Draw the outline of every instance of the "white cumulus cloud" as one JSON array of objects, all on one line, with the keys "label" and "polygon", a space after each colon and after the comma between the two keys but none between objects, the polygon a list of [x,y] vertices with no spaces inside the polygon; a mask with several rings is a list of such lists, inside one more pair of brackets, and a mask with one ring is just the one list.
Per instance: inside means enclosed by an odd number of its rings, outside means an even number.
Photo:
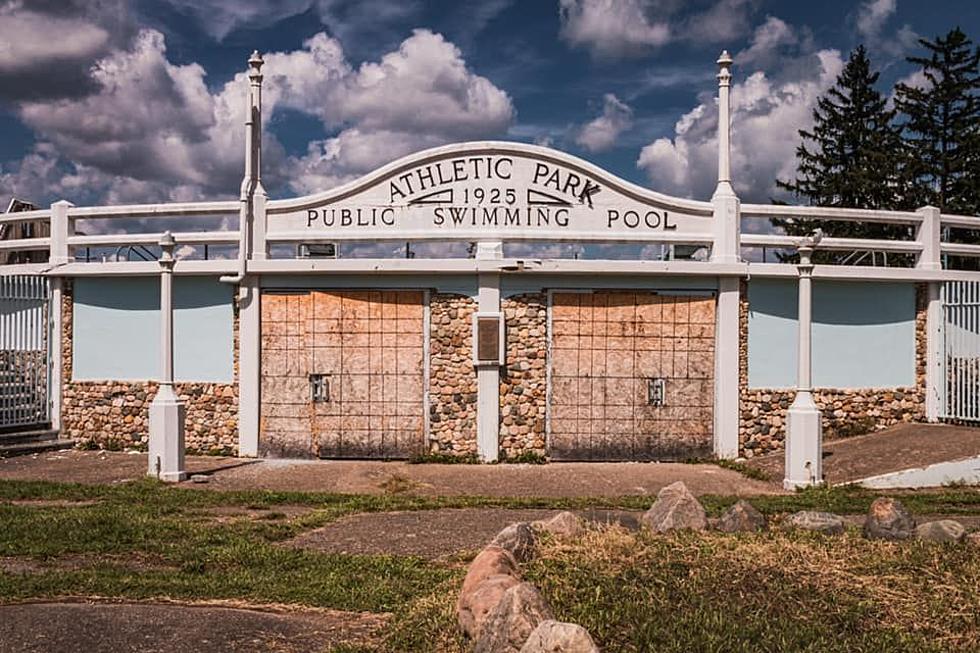
[{"label": "white cumulus cloud", "polygon": [[[22,101],[15,106],[20,119],[36,133],[40,144],[20,162],[0,169],[4,190],[39,202],[60,196],[84,202],[137,202],[235,196],[243,171],[245,103],[247,79],[244,71],[216,89],[208,89],[205,69],[196,63],[177,65],[168,60],[164,36],[155,30],[142,30],[130,49],[118,50],[99,60],[90,73],[95,92],[78,98]],[[312,36],[299,50],[266,54],[263,111],[267,123],[281,109],[291,109],[320,119],[331,138],[311,143],[306,154],[290,158],[270,131],[265,132],[263,178],[271,192],[282,194],[323,190],[416,149],[457,140],[487,137],[506,131],[515,114],[509,95],[469,69],[456,46],[428,30],[418,30],[378,61],[351,66],[339,42],[323,33]]]},{"label": "white cumulus cloud", "polygon": [[[812,77],[775,83],[762,71],[754,73],[732,89],[732,176],[737,192],[747,201],[766,201],[777,193],[774,180],[790,178],[796,173],[795,150],[798,143],[798,130],[812,125],[812,111],[819,96],[832,85],[843,66],[841,55],[837,50],[822,50],[813,55],[815,73]],[[660,138],[643,148],[636,164],[646,172],[653,189],[686,197],[705,199],[711,195],[717,179],[717,104],[713,97],[707,97],[677,122],[673,138]]]},{"label": "white cumulus cloud", "polygon": [[582,127],[575,141],[587,150],[593,152],[601,151],[612,147],[621,133],[630,127],[632,123],[633,113],[632,109],[613,94],[609,93],[604,96],[603,109],[602,114]]},{"label": "white cumulus cloud", "polygon": [[590,48],[595,56],[602,58],[613,58],[642,55],[650,48],[666,44],[670,39],[669,25],[665,22],[651,21],[648,15],[649,2],[644,0],[560,0],[559,7],[561,26],[560,34],[570,45]]}]

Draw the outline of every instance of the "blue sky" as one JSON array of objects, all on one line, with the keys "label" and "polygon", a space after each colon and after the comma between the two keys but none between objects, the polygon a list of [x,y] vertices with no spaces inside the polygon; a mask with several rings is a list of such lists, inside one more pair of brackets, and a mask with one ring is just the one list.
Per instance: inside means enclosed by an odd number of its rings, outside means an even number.
[{"label": "blue sky", "polygon": [[593,161],[623,177],[664,192],[703,199],[710,195],[715,175],[715,59],[724,47],[735,56],[733,171],[737,190],[746,200],[765,201],[774,195],[773,179],[793,174],[797,129],[807,126],[814,101],[833,81],[849,51],[862,42],[868,46],[886,94],[897,79],[916,81],[904,57],[917,51],[916,37],[933,37],[959,25],[972,39],[980,38],[980,2],[966,0],[825,2],[742,0],[505,0],[423,2],[411,0],[158,0],[154,2],[0,0],[0,203],[13,195],[43,204],[62,197],[80,204],[223,198],[236,196],[242,168],[243,68],[253,48],[266,53],[266,184],[273,197],[290,196],[330,188],[411,151],[458,140],[495,138],[547,144]]}]

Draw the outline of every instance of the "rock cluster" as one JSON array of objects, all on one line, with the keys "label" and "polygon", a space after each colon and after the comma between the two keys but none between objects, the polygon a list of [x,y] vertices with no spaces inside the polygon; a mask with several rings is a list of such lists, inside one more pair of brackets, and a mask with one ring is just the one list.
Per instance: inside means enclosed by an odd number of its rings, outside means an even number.
[{"label": "rock cluster", "polygon": [[656,500],[649,510],[641,516],[640,520],[642,524],[656,533],[664,533],[669,531],[686,529],[691,530],[702,531],[706,529],[708,525],[706,514],[701,504],[688,489],[683,482],[679,481],[660,489]]},{"label": "rock cluster", "polygon": [[598,653],[598,649],[587,630],[576,624],[560,622],[552,620],[546,620],[541,622],[530,635],[519,653]]},{"label": "rock cluster", "polygon": [[830,535],[842,534],[846,528],[843,518],[831,513],[816,511],[799,511],[785,518],[782,523],[787,528],[817,532]]},{"label": "rock cluster", "polygon": [[882,497],[872,501],[863,529],[864,536],[870,539],[899,540],[909,539],[915,535],[916,521],[901,502],[892,498]]},{"label": "rock cluster", "polygon": [[429,413],[430,446],[431,452],[464,456],[477,453],[476,436],[477,381],[472,356],[472,316],[476,309],[476,302],[469,296],[453,294],[433,294],[430,299],[430,358]]},{"label": "rock cluster", "polygon": [[714,524],[716,530],[732,533],[739,532],[757,532],[764,531],[769,527],[766,517],[747,501],[739,500],[724,513]]},{"label": "rock cluster", "polygon": [[[968,534],[962,524],[954,520],[940,520],[917,525],[914,517],[899,500],[888,497],[881,497],[871,503],[862,528],[864,537],[875,540],[897,541],[915,539],[937,542],[966,542],[970,544],[980,544],[980,532]],[[786,528],[806,530],[832,535],[841,534],[846,528],[842,517],[830,513],[810,511],[801,511],[784,518],[781,524]]]},{"label": "rock cluster", "polygon": [[532,523],[520,522],[507,526],[475,558],[468,569],[457,603],[457,621],[462,632],[473,641],[476,653],[598,653],[597,648],[588,633],[581,626],[554,621],[552,611],[547,602],[533,586],[522,579],[518,562],[530,560],[534,556],[535,533],[549,533],[556,537],[580,534],[584,529],[580,519],[571,513],[562,512],[549,519]]},{"label": "rock cluster", "polygon": [[506,366],[501,370],[500,389],[500,418],[499,433],[501,450],[506,457],[512,458],[524,453],[545,454],[546,395],[547,379],[547,297],[539,292],[502,299],[501,305],[506,325]]},{"label": "rock cluster", "polygon": [[[926,333],[925,288],[920,286],[916,292],[917,311],[915,321],[916,353],[916,387],[885,389],[815,389],[814,399],[823,416],[824,435],[829,438],[850,436],[880,430],[897,423],[923,421],[925,417],[925,377]],[[741,454],[747,458],[783,449],[787,411],[795,396],[796,391],[748,388],[748,296],[744,285],[741,292],[740,317],[740,411],[739,434]]]}]

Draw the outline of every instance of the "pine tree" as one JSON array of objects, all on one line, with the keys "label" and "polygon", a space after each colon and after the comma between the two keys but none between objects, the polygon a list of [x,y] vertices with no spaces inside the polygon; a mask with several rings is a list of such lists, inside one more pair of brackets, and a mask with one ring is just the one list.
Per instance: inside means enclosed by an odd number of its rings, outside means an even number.
[{"label": "pine tree", "polygon": [[[880,73],[873,71],[864,46],[859,46],[851,55],[835,83],[818,101],[813,113],[814,126],[809,130],[800,130],[801,142],[797,149],[797,177],[789,181],[777,180],[777,186],[815,206],[878,209],[909,208],[902,152],[901,128],[893,124],[894,111],[887,108],[886,99],[874,88]],[[773,223],[791,235],[807,235],[819,226],[827,236],[862,238],[906,238],[909,234],[905,227],[850,222],[830,222],[774,218]],[[820,258],[826,260],[836,258],[825,252]]]},{"label": "pine tree", "polygon": [[919,65],[926,82],[923,88],[901,84],[896,85],[896,108],[904,119],[916,201],[920,205],[930,204],[948,213],[980,214],[980,80],[980,52],[958,27],[933,41],[920,39],[919,43],[927,50],[928,57],[908,57],[909,62]]}]

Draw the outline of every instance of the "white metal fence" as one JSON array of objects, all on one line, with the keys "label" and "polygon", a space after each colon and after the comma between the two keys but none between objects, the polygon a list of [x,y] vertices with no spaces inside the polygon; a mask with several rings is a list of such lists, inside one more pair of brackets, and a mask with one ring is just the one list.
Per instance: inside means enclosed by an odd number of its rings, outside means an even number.
[{"label": "white metal fence", "polygon": [[941,360],[943,368],[940,378],[939,391],[943,394],[941,404],[941,417],[951,421],[980,422],[980,281],[956,281],[944,283],[942,288],[943,322],[943,353]]},{"label": "white metal fence", "polygon": [[11,275],[0,277],[0,431],[16,430],[46,425],[49,421],[48,386],[49,379],[48,358],[49,298],[47,278],[39,276]]}]

